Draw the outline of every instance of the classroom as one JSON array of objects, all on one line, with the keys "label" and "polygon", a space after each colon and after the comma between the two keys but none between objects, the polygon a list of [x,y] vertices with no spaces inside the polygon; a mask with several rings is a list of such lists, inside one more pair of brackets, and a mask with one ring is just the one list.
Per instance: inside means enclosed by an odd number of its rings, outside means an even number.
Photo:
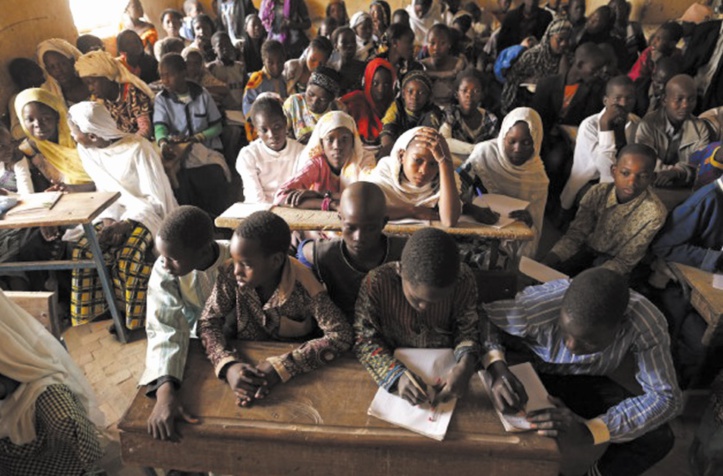
[{"label": "classroom", "polygon": [[0,36],[0,476],[89,475],[424,475],[428,474],[713,476],[723,472],[723,2],[717,0],[214,0],[3,0]]}]

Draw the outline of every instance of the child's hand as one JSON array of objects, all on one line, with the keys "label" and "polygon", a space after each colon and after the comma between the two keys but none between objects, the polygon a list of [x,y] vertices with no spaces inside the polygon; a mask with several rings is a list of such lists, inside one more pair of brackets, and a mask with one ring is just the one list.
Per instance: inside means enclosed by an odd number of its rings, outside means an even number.
[{"label": "child's hand", "polygon": [[413,374],[413,376],[424,391],[421,391],[410,379],[405,372],[399,379],[397,383],[397,392],[399,396],[411,404],[415,406],[429,401],[429,390],[423,380]]},{"label": "child's hand", "polygon": [[495,212],[488,207],[481,207],[471,204],[466,204],[464,208],[465,213],[469,214],[473,218],[478,222],[485,224],[491,225],[497,223],[499,219],[499,213]]},{"label": "child's hand", "polygon": [[679,171],[674,169],[671,169],[663,171],[657,173],[654,182],[655,187],[667,187],[671,186],[679,179],[681,175]]},{"label": "child's hand", "polygon": [[548,408],[535,411],[528,414],[527,420],[532,424],[532,428],[536,430],[539,435],[551,437],[561,440],[572,446],[577,445],[594,444],[593,437],[583,419],[568,408],[564,404],[560,399],[550,396],[548,400],[557,406],[552,408]]},{"label": "child's hand", "polygon": [[104,226],[100,231],[98,237],[99,244],[103,246],[113,246],[111,247],[119,246],[125,241],[132,231],[132,224],[126,221],[122,221],[104,220]]},{"label": "child's hand", "polygon": [[435,159],[440,165],[446,163],[452,164],[451,154],[446,139],[435,130],[429,127],[422,127],[417,133],[413,139],[416,141],[422,142],[430,151]]},{"label": "child's hand", "polygon": [[237,398],[237,404],[240,406],[250,406],[255,398],[256,395],[261,387],[266,385],[265,375],[254,366],[247,363],[236,363],[227,368],[226,375],[226,379]]},{"label": "child's hand", "polygon": [[256,369],[261,373],[262,373],[266,381],[266,385],[261,387],[256,393],[255,398],[260,399],[267,395],[271,388],[272,388],[282,381],[279,375],[272,365],[267,361],[263,361],[256,366]]},{"label": "child's hand", "polygon": [[46,227],[40,227],[41,236],[42,236],[44,240],[48,242],[56,240],[60,237],[60,231],[58,227],[52,226]]},{"label": "child's hand", "polygon": [[159,387],[156,392],[156,403],[150,416],[147,423],[147,429],[154,439],[178,441],[180,436],[175,425],[176,420],[183,420],[194,425],[200,421],[189,415],[186,411],[178,398],[171,382],[166,382]]},{"label": "child's hand", "polygon": [[504,361],[496,361],[486,369],[492,377],[492,399],[496,408],[502,412],[508,414],[515,414],[523,411],[528,399],[526,392],[523,385],[509,369]]},{"label": "child's hand", "polygon": [[432,406],[446,402],[454,398],[460,398],[466,393],[470,380],[472,374],[474,370],[474,366],[464,361],[460,361],[459,363],[449,370],[442,383],[441,388],[432,401]]},{"label": "child's hand", "polygon": [[533,220],[531,215],[529,211],[525,209],[516,210],[509,213],[509,217],[522,222],[531,228],[533,225]]}]

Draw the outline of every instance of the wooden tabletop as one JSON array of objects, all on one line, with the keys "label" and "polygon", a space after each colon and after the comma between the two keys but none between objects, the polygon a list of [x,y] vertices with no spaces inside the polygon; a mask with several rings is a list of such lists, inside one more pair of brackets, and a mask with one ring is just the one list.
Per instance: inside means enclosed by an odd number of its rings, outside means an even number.
[{"label": "wooden tabletop", "polygon": [[[384,230],[387,233],[409,235],[422,228],[432,226],[442,229],[448,233],[454,235],[472,236],[503,240],[529,241],[534,238],[534,232],[526,225],[518,221],[500,229],[483,224],[462,222],[451,228],[443,226],[439,220],[421,223],[403,224],[388,223]],[[341,231],[341,222],[336,211],[306,210],[274,206],[269,209],[284,219],[289,225],[292,230],[303,231]],[[239,214],[239,204],[235,204],[214,220],[217,227],[235,229],[243,219]]]},{"label": "wooden tabletop", "polygon": [[713,278],[713,274],[702,270],[698,268],[671,262],[670,265],[674,267],[685,280],[691,289],[691,304],[700,314],[708,325],[708,327],[702,339],[704,345],[708,346],[713,345],[720,345],[723,341],[723,290],[714,288],[712,284]]},{"label": "wooden tabletop", "polygon": [[[216,378],[198,342],[194,341],[191,346],[181,396],[185,409],[202,420],[198,425],[181,424],[182,439],[180,443],[163,442],[152,439],[147,433],[147,419],[153,408],[154,400],[147,398],[142,387],[119,424],[124,462],[138,465],[239,474],[287,474],[293,470],[295,474],[439,474],[440,464],[446,464],[444,474],[470,474],[484,468],[484,474],[515,474],[556,475],[559,468],[559,454],[554,440],[529,433],[506,433],[491,405],[478,376],[473,377],[468,395],[458,403],[445,440],[441,442],[418,435],[367,415],[367,410],[377,388],[371,377],[356,359],[350,355],[314,372],[297,377],[275,388],[267,398],[248,410],[236,406],[232,392],[226,383]],[[276,343],[245,342],[240,344],[244,355],[253,362],[291,350],[294,346]]]},{"label": "wooden tabletop", "polygon": [[[84,192],[82,193],[65,193],[51,209],[45,209],[17,215],[3,216],[0,220],[0,229],[46,226],[64,226],[91,223],[99,214],[120,197],[120,192]],[[22,195],[20,200],[18,206],[22,205]]]}]

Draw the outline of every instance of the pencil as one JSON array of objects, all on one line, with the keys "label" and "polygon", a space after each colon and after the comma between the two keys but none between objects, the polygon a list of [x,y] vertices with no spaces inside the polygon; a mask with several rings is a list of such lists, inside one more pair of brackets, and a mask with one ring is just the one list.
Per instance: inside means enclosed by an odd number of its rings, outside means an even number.
[{"label": "pencil", "polygon": [[62,197],[63,194],[62,193],[58,193],[58,195],[54,198],[52,202],[48,208],[48,210],[51,210],[57,203]]},{"label": "pencil", "polygon": [[409,370],[405,370],[405,372],[404,373],[414,386],[422,393],[425,398],[429,398],[427,393],[421,386],[417,380],[414,376]]}]

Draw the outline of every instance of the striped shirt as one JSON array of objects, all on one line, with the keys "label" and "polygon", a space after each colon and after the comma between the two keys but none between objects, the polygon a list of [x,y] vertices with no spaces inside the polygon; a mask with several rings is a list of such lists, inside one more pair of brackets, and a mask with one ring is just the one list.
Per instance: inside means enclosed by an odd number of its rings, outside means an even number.
[{"label": "striped shirt", "polygon": [[148,338],[145,370],[139,385],[152,384],[162,377],[170,377],[178,382],[182,381],[188,350],[190,337],[197,337],[196,327],[206,302],[214,286],[220,266],[230,258],[229,245],[228,241],[218,241],[219,255],[214,263],[205,270],[194,270],[187,274],[179,277],[171,275],[163,266],[163,257],[156,260],[149,280],[147,298],[146,331]]},{"label": "striped shirt", "polygon": [[[607,375],[618,367],[628,352],[633,353],[637,367],[636,378],[644,393],[624,400],[593,421],[603,422],[607,430],[602,432],[612,443],[630,441],[675,417],[681,408],[682,393],[678,387],[670,352],[670,340],[665,319],[661,312],[643,296],[632,291],[625,317],[612,344],[600,352],[583,355],[574,355],[566,348],[558,323],[563,297],[569,285],[569,280],[557,280],[538,286],[528,287],[511,300],[500,301],[483,305],[490,321],[496,326],[509,334],[523,338],[525,343],[538,358],[535,367],[539,372],[562,375]],[[593,425],[588,422],[597,445],[607,439],[593,432]],[[489,339],[494,342],[495,336],[490,334]]]},{"label": "striped shirt", "polygon": [[394,349],[401,347],[422,348],[453,348],[457,362],[469,352],[479,353],[478,314],[476,308],[477,294],[476,281],[470,269],[462,264],[452,295],[420,312],[416,311],[406,299],[402,287],[401,262],[390,262],[371,271],[363,281],[356,304],[354,328],[356,336],[354,349],[358,358],[379,385],[390,391],[407,368],[393,356]]}]

